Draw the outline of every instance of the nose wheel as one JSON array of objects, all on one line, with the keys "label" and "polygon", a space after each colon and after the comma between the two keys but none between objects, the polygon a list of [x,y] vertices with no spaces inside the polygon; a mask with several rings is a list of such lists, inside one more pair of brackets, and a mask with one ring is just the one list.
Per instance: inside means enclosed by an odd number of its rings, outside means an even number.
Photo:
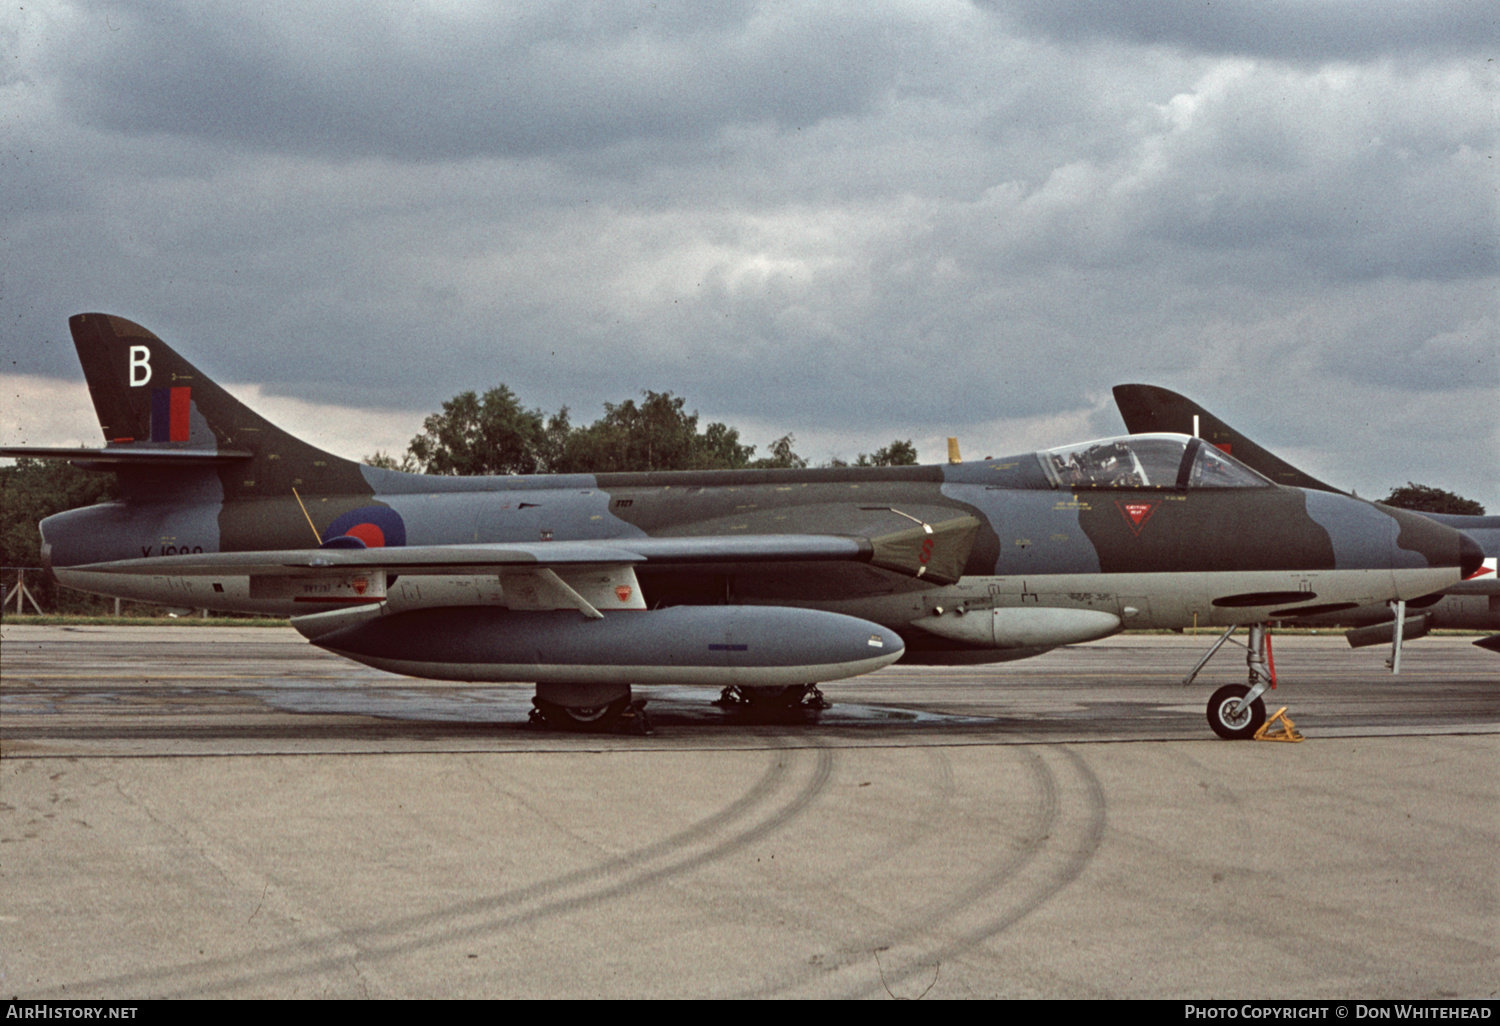
[{"label": "nose wheel", "polygon": [[1246,701],[1252,689],[1245,685],[1233,684],[1224,686],[1214,692],[1207,705],[1207,719],[1212,730],[1222,739],[1239,740],[1252,738],[1266,720],[1266,712],[1263,700],[1258,696]]}]

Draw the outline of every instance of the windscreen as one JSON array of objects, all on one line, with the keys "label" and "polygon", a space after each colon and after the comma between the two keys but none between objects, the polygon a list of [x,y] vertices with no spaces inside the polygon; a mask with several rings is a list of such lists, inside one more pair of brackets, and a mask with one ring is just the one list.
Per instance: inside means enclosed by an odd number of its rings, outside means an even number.
[{"label": "windscreen", "polygon": [[1181,435],[1147,434],[1107,439],[1043,451],[1037,455],[1055,487],[1066,489],[1097,488],[1126,489],[1268,487],[1267,480],[1200,439]]}]

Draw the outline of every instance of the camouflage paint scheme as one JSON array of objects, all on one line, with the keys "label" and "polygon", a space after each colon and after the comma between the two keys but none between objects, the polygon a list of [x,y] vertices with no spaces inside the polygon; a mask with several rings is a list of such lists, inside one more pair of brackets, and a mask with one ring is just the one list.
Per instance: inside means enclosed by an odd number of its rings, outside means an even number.
[{"label": "camouflage paint scheme", "polygon": [[[107,443],[102,450],[6,450],[7,454],[69,459],[120,474],[122,500],[49,518],[41,527],[51,570],[70,587],[179,606],[290,614],[314,642],[388,669],[457,679],[719,681],[673,647],[677,634],[656,611],[692,606],[711,636],[733,615],[756,642],[709,642],[706,648],[744,658],[741,682],[863,672],[896,658],[944,663],[1001,661],[1138,627],[1247,624],[1331,604],[1368,604],[1429,594],[1457,583],[1478,565],[1475,543],[1432,519],[1327,491],[1274,484],[1197,441],[1178,435],[1117,439],[997,459],[936,466],[456,478],[407,474],[344,461],[301,442],[249,410],[144,328],[118,317],[82,313],[69,321]],[[547,652],[572,650],[591,622],[630,612],[629,631],[614,622],[607,652],[553,667]],[[819,643],[773,666],[744,654],[804,632]],[[550,615],[557,646],[524,654],[514,639],[539,629],[536,613]],[[442,649],[467,649],[478,636],[500,639],[461,666],[443,666]]]},{"label": "camouflage paint scheme", "polygon": [[[1162,387],[1140,384],[1125,384],[1114,387],[1114,398],[1129,431],[1138,434],[1166,432],[1195,433],[1273,481],[1309,490],[1343,496],[1347,494],[1311,476],[1280,459],[1187,397]],[[1483,565],[1465,580],[1428,595],[1407,600],[1403,639],[1419,637],[1434,629],[1451,629],[1500,631],[1500,581],[1496,572],[1500,548],[1500,515],[1418,514],[1470,536],[1485,556]],[[1294,611],[1284,619],[1287,624],[1310,627],[1349,627],[1350,643],[1357,646],[1391,643],[1394,633],[1393,610],[1385,603],[1376,603],[1320,612]],[[1500,636],[1477,640],[1477,644],[1500,652]]]}]

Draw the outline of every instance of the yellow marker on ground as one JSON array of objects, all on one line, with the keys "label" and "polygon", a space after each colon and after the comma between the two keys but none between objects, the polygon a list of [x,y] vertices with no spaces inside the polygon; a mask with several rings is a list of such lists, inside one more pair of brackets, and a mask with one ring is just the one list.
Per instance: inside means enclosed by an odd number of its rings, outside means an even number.
[{"label": "yellow marker on ground", "polygon": [[[1254,734],[1254,739],[1259,741],[1300,742],[1306,738],[1297,730],[1293,721],[1285,715],[1287,707],[1282,707],[1268,719]],[[1271,729],[1279,721],[1281,725],[1278,729]]]}]

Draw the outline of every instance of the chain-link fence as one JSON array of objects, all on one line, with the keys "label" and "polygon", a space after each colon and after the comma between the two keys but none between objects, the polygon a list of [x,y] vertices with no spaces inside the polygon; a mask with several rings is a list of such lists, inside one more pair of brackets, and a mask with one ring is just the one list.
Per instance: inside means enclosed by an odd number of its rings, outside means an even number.
[{"label": "chain-link fence", "polygon": [[[42,568],[37,566],[0,566],[0,592],[4,597],[0,605],[0,616],[55,615],[154,617],[170,615],[164,606],[89,594],[62,586]],[[208,616],[208,610],[192,610],[193,616]]]}]

